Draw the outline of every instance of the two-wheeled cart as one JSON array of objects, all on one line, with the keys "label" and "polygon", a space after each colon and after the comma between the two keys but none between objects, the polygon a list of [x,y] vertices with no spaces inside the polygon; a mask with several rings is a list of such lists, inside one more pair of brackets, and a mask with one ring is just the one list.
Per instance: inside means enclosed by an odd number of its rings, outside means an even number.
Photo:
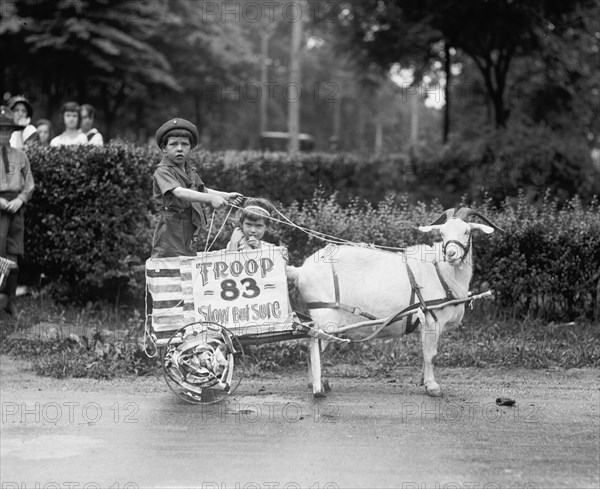
[{"label": "two-wheeled cart", "polygon": [[[166,382],[173,392],[187,402],[205,404],[219,402],[234,392],[244,377],[245,348],[249,346],[305,338],[316,338],[331,342],[347,343],[352,341],[341,336],[350,329],[369,327],[376,330],[360,342],[372,338],[388,324],[414,312],[423,304],[416,303],[390,317],[364,321],[324,332],[309,316],[290,310],[286,273],[287,251],[285,247],[273,246],[239,252],[223,250],[200,253],[196,256],[149,259],[146,264],[147,289],[152,301],[151,313],[147,314],[146,335],[159,352]],[[466,299],[438,302],[429,309],[467,302],[492,295],[487,292]],[[320,358],[311,358],[313,362],[320,362]]]}]

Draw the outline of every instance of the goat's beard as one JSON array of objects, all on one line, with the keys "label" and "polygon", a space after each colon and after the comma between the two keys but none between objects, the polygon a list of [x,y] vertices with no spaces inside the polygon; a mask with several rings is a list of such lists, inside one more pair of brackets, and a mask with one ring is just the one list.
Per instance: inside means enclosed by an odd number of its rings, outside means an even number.
[{"label": "goat's beard", "polygon": [[460,256],[462,257],[455,257],[451,259],[449,259],[446,257],[445,256],[445,261],[452,266],[454,266],[454,267],[462,265],[463,259],[464,257]]}]

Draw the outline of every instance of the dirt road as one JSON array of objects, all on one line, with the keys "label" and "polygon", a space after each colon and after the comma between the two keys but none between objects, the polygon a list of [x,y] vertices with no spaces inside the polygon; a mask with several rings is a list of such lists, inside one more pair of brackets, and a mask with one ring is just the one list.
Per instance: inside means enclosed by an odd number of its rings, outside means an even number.
[{"label": "dirt road", "polygon": [[[437,377],[445,396],[440,399],[427,398],[417,381],[419,368],[399,369],[394,378],[376,379],[329,377],[334,389],[326,398],[316,401],[310,395],[302,372],[279,377],[246,378],[228,403],[208,408],[186,404],[172,395],[161,378],[134,378],[100,382],[86,379],[54,380],[23,372],[13,360],[0,356],[2,418],[0,479],[2,489],[41,488],[84,488],[199,487],[207,489],[311,488],[328,489],[347,487],[397,487],[407,489],[528,489],[552,487],[598,487],[600,483],[600,401],[597,370],[539,371],[524,370],[438,369]],[[496,397],[515,398],[515,407],[496,406]]]}]

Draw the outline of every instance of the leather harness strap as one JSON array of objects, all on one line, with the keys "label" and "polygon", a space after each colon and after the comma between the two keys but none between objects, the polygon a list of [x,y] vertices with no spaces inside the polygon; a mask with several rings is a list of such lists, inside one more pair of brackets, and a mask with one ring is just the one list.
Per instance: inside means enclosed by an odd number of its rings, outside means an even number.
[{"label": "leather harness strap", "polygon": [[451,300],[455,299],[454,295],[451,290],[447,283],[444,279],[440,271],[439,266],[437,261],[435,261],[434,264],[436,272],[437,272],[438,278],[445,291],[447,299]]},{"label": "leather harness strap", "polygon": [[[429,310],[427,306],[438,305],[455,298],[450,288],[440,272],[437,260],[434,265],[438,278],[445,291],[446,297],[443,299],[437,299],[425,301],[421,292],[422,287],[417,283],[412,270],[407,261],[405,264],[411,287],[410,305],[386,321],[364,340],[370,339],[378,334],[383,328],[392,323],[398,318],[410,311],[421,308],[424,313],[429,312],[435,321],[437,321],[437,317],[434,312]],[[334,286],[335,302],[316,302],[306,303],[309,309],[335,308],[344,310],[358,316],[359,315],[371,320],[378,319],[370,313],[364,312],[358,307],[349,306],[340,302],[339,278],[335,269],[332,263],[332,269]],[[417,327],[419,323],[418,319],[412,323],[412,313],[407,316],[407,321],[405,329],[406,334],[413,332]],[[415,303],[415,297],[420,301]]]},{"label": "leather harness strap", "polygon": [[[422,295],[421,290],[422,287],[418,285],[414,277],[414,275],[407,261],[406,264],[407,273],[410,281],[411,287],[411,294],[410,303],[413,304],[414,303],[415,295],[419,298],[420,306],[424,313],[428,311],[428,306]],[[416,328],[418,324],[418,320],[412,323],[412,314],[407,315],[407,321],[405,331],[406,334],[413,332]],[[431,314],[435,321],[437,321],[437,317],[436,317],[434,312],[430,311],[430,315]]]},{"label": "leather harness strap", "polygon": [[359,315],[371,320],[378,319],[370,313],[362,312],[361,308],[347,305],[340,302],[340,298],[339,281],[337,273],[332,263],[332,269],[334,286],[335,302],[315,302],[307,303],[307,307],[311,309],[336,308],[344,310],[358,316]]}]

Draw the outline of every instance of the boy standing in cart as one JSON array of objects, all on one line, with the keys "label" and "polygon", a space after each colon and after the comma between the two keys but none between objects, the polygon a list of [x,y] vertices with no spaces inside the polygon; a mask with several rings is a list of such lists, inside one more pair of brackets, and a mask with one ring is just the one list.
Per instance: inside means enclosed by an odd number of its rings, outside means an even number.
[{"label": "boy standing in cart", "polygon": [[15,124],[10,109],[0,106],[0,256],[4,265],[8,264],[7,260],[11,262],[2,273],[6,278],[0,284],[0,308],[10,315],[15,316],[16,312],[14,301],[16,294],[18,270],[18,258],[24,254],[24,232],[25,228],[24,215],[24,206],[30,199],[34,189],[34,182],[30,167],[29,159],[23,151],[10,146],[11,133],[16,130],[23,130],[24,126]]},{"label": "boy standing in cart", "polygon": [[197,128],[193,123],[181,118],[174,118],[163,124],[156,133],[156,142],[164,155],[153,176],[153,198],[158,204],[160,215],[154,234],[152,246],[152,258],[196,255],[199,231],[206,223],[202,205],[209,205],[217,209],[229,203],[240,205],[243,198],[242,194],[235,192],[223,192],[205,187],[193,164],[187,158],[191,151],[197,146],[199,139]]}]

